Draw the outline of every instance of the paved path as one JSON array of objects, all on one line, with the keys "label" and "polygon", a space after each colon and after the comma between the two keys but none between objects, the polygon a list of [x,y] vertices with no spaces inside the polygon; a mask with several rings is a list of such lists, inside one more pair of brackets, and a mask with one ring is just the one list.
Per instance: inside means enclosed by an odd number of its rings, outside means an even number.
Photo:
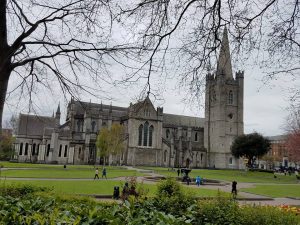
[{"label": "paved path", "polygon": [[[300,206],[300,199],[282,198],[270,198],[265,196],[248,193],[239,191],[238,196],[244,200],[238,200],[240,204],[268,205],[296,205]],[[3,179],[10,180],[52,180],[59,181],[63,180],[65,181],[92,180],[94,179],[89,178],[16,178],[8,177],[4,178],[0,178],[0,179],[5,180]],[[231,192],[231,184],[225,185],[201,185],[199,188],[195,185],[189,185],[189,187],[194,188],[218,190],[225,192]],[[156,174],[154,170],[141,169],[127,166],[126,168],[130,170],[135,170],[142,173],[146,174],[147,177],[162,177],[164,175]],[[238,189],[255,187],[257,183],[238,183]],[[147,179],[144,177],[136,177],[139,182],[143,182],[149,184],[154,184],[157,183],[153,180]],[[106,180],[124,180],[125,182],[126,177],[118,177],[114,178],[109,178]],[[102,199],[105,201],[111,199]],[[101,181],[106,179],[100,179]],[[259,183],[260,185],[263,183]]]}]

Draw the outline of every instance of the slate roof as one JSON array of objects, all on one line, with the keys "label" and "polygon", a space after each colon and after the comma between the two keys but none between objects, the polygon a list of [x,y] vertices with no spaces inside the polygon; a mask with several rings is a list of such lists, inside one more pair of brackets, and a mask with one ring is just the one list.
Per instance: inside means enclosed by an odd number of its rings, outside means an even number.
[{"label": "slate roof", "polygon": [[273,141],[282,141],[286,140],[287,136],[288,135],[277,135],[275,136],[270,136],[266,137],[272,142]]},{"label": "slate roof", "polygon": [[[99,115],[99,113],[100,111],[102,115],[109,115],[110,108],[112,112],[111,115],[115,117],[119,117],[127,115],[128,111],[128,108],[126,107],[122,107],[110,105],[100,104],[87,102],[77,101],[73,101],[74,107],[75,105],[74,111],[75,109],[76,114],[84,114],[86,109],[87,110],[91,113],[89,114],[95,114]],[[101,111],[102,109],[102,113]]]},{"label": "slate roof", "polygon": [[19,124],[17,132],[17,135],[33,135],[42,136],[45,128],[54,128],[55,126],[55,118],[53,117],[40,116],[34,115],[20,114],[19,119]]},{"label": "slate roof", "polygon": [[168,114],[164,113],[163,116],[163,124],[166,125],[184,126],[189,127],[204,127],[204,125],[205,119],[203,118],[193,117],[180,115]]}]

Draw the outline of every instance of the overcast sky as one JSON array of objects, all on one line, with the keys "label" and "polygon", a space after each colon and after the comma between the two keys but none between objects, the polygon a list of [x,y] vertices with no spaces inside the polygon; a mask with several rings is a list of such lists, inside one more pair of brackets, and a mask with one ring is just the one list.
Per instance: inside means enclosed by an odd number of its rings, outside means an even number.
[{"label": "overcast sky", "polygon": [[[286,117],[288,113],[287,108],[289,105],[289,98],[290,94],[287,89],[294,86],[300,85],[299,81],[295,81],[291,82],[291,78],[286,80],[282,79],[274,80],[270,83],[265,83],[261,81],[263,75],[262,70],[249,66],[233,68],[233,71],[241,70],[245,70],[244,95],[244,129],[245,133],[256,131],[268,136],[281,134],[285,131],[282,129]],[[186,104],[182,99],[189,94],[183,88],[179,94],[178,89],[175,84],[177,81],[173,81],[169,79],[161,82],[161,86],[158,87],[154,84],[151,85],[158,90],[163,100],[153,102],[155,107],[159,106],[164,108],[164,113],[169,113],[193,116],[204,117],[204,108],[198,107],[198,103],[192,103]],[[62,94],[54,84],[52,92],[41,89],[35,90],[35,95],[33,99],[33,109],[30,113],[34,113],[40,115],[51,116],[57,107],[58,103],[61,105],[62,117],[61,123],[65,120],[66,112],[66,106],[70,97],[67,100],[63,98]],[[106,88],[105,92],[101,93],[98,98],[92,96],[82,95],[81,101],[91,101],[97,103],[111,104],[126,107],[132,102],[136,100],[141,88],[135,84],[126,89],[122,89],[110,86]],[[10,118],[12,114],[27,113],[29,112],[29,97],[17,93],[14,95],[10,95],[5,106],[3,118],[4,122]],[[17,83],[16,78],[12,75],[9,85],[9,91]],[[114,78],[120,78],[125,72],[117,69],[114,73]],[[83,72],[81,77],[87,82],[93,82],[88,80]],[[170,45],[176,43],[176,37],[174,42],[170,41]],[[120,36],[122,32],[118,30],[117,34]],[[169,71],[170,76],[176,76]],[[169,63],[166,67],[173,67]],[[46,77],[51,81],[53,77]],[[124,39],[125,35],[119,38]],[[154,100],[153,95],[150,100]],[[67,74],[67,70],[63,70]]]},{"label": "overcast sky", "polygon": [[[287,108],[289,105],[289,95],[287,88],[297,84],[296,81],[291,82],[287,82],[282,79],[278,80],[274,80],[268,84],[264,84],[261,80],[263,74],[257,69],[245,68],[244,97],[244,129],[245,133],[256,131],[268,136],[283,134],[284,132],[283,127],[285,119],[288,113]],[[204,117],[204,112],[203,108],[199,108],[194,105],[190,105],[183,102],[184,90],[180,93],[171,85],[166,84],[165,90],[162,94],[164,99],[159,101],[154,101],[154,106],[164,107],[164,112],[167,113]],[[67,103],[59,91],[51,94],[47,93],[40,93],[40,97],[34,101],[36,113],[50,117],[60,101],[62,116],[61,122],[65,121]],[[134,87],[126,89],[111,89],[109,95],[113,98],[112,100],[102,99],[103,104],[110,104],[128,107],[130,102],[134,102],[134,100],[138,94]],[[13,114],[24,113],[28,113],[28,100],[23,100],[19,101],[11,97],[5,107],[4,120],[9,118]],[[100,103],[101,99],[89,96],[85,97],[83,95],[82,100]]]}]

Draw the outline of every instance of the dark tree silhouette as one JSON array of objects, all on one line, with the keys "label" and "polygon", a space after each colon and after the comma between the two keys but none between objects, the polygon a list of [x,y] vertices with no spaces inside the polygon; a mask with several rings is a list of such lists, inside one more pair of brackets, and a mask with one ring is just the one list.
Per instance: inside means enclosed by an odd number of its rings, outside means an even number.
[{"label": "dark tree silhouette", "polygon": [[240,157],[244,157],[248,159],[248,166],[250,167],[252,166],[254,157],[259,157],[264,155],[270,150],[271,146],[270,141],[261,135],[257,133],[253,133],[249,134],[243,135],[237,137],[234,141],[231,147],[231,149],[232,155],[238,158]]},{"label": "dark tree silhouette", "polygon": [[[189,0],[185,1],[179,0],[133,0],[126,4],[126,0],[120,4],[120,16],[121,20],[125,18],[132,23],[131,29],[136,33],[136,39],[147,49],[153,49],[144,62],[144,67],[147,71],[144,88],[151,92],[151,77],[156,72],[165,73],[165,69],[169,67],[180,74],[178,84],[187,86],[195,97],[199,96],[204,93],[205,74],[215,71],[217,57],[223,30],[227,27],[234,57],[242,70],[247,56],[266,72],[263,80],[274,79],[280,74],[298,76],[300,69],[299,65],[300,55],[300,0],[285,1],[281,0],[269,0],[265,1],[249,0],[245,1],[231,0],[226,1],[218,0]],[[132,81],[140,78],[141,72],[127,78]],[[168,53],[173,53],[169,57]]]},{"label": "dark tree silhouette", "polygon": [[0,128],[2,128],[2,119],[3,109],[7,93],[8,83],[13,76],[14,81],[12,90],[21,89],[21,99],[24,94],[28,94],[31,100],[31,95],[36,86],[38,85],[44,88],[52,88],[51,81],[56,80],[65,95],[67,92],[73,96],[80,90],[93,94],[95,90],[89,88],[81,82],[80,78],[87,77],[94,83],[99,85],[109,78],[106,77],[109,63],[116,62],[121,63],[120,57],[128,57],[134,48],[128,45],[117,44],[112,38],[114,20],[113,11],[113,7],[109,1],[89,0],[21,0],[0,0]]},{"label": "dark tree silhouette", "polygon": [[[27,90],[30,96],[36,84],[46,88],[51,88],[50,79],[56,79],[64,93],[68,92],[73,96],[79,88],[93,95],[94,91],[88,88],[81,82],[80,78],[86,76],[99,85],[111,78],[104,77],[110,67],[109,62],[114,61],[124,66],[131,65],[126,61],[119,60],[123,57],[136,60],[139,65],[134,67],[134,71],[117,80],[128,83],[145,80],[144,91],[149,94],[152,90],[151,81],[151,75],[157,73],[164,74],[171,66],[172,76],[174,71],[180,70],[178,80],[180,85],[189,87],[190,93],[197,97],[203,93],[206,73],[215,70],[217,54],[221,41],[221,34],[226,25],[234,51],[240,57],[233,57],[241,60],[247,57],[255,58],[262,68],[267,68],[267,77],[271,79],[282,73],[287,73],[296,76],[300,69],[299,64],[300,53],[299,26],[300,17],[299,0],[292,0],[288,1],[278,0],[257,1],[253,0],[244,1],[232,0],[225,1],[217,0],[210,1],[206,0],[134,0],[130,1],[88,0],[21,0],[0,0],[0,126],[7,90],[8,83],[13,74],[20,81],[11,89]],[[119,37],[113,41],[112,36],[117,30]],[[119,22],[117,27],[113,28],[115,21]],[[118,31],[119,25],[124,30]],[[121,35],[123,31],[128,33]]]}]

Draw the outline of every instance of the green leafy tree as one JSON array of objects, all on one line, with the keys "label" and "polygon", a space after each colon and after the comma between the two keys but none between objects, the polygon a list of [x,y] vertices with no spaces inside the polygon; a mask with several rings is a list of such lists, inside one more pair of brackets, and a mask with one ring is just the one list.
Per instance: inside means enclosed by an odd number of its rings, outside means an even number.
[{"label": "green leafy tree", "polygon": [[105,160],[110,154],[115,155],[121,154],[124,148],[124,129],[122,125],[118,124],[113,124],[111,128],[111,129],[106,128],[102,128],[97,138],[96,147],[97,145],[97,157],[103,157],[104,159],[104,166],[105,164]]},{"label": "green leafy tree", "polygon": [[110,131],[110,145],[111,143],[110,153],[114,155],[118,155],[118,154],[122,153],[122,152],[124,148],[124,128],[122,125],[118,124],[113,124]]},{"label": "green leafy tree", "polygon": [[8,134],[4,133],[3,132],[0,138],[0,160],[10,160],[11,157],[13,153],[13,145],[15,138]]},{"label": "green leafy tree", "polygon": [[108,157],[109,153],[109,132],[108,128],[104,127],[106,128],[102,128],[97,138],[96,144],[97,148],[97,157],[103,157],[104,159],[104,166],[105,164],[105,158]]},{"label": "green leafy tree", "polygon": [[233,156],[238,157],[244,157],[248,159],[248,164],[247,162],[248,167],[252,167],[253,161],[255,157],[259,157],[264,155],[270,150],[271,146],[270,141],[262,136],[261,134],[255,133],[250,133],[252,134],[247,134],[238,136],[234,141],[231,147],[231,151]]}]

